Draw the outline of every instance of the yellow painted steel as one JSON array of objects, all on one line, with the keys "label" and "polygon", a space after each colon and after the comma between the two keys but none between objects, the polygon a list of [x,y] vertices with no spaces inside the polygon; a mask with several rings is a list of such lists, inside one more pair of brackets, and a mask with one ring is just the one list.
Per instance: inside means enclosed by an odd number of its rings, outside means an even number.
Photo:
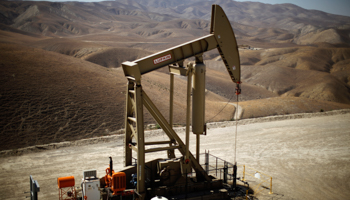
[{"label": "yellow painted steel", "polygon": [[242,180],[245,181],[246,181],[245,176],[245,165],[243,165],[243,175]]},{"label": "yellow painted steel", "polygon": [[271,176],[270,183],[270,190],[269,194],[273,194],[272,187],[272,178]]}]

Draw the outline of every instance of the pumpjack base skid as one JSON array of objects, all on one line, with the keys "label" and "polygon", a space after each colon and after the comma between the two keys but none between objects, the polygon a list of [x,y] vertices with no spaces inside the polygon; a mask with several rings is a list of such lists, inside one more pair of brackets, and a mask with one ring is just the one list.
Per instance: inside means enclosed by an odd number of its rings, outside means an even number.
[{"label": "pumpjack base skid", "polygon": [[[138,194],[137,191],[133,195],[125,196],[115,196],[108,199],[133,199],[142,198],[147,200],[157,196],[162,196],[171,199],[201,199],[230,199],[232,196],[230,186],[229,184],[225,183],[223,179],[219,179],[211,175],[209,177],[211,181],[198,181],[194,173],[188,173],[184,176],[181,172],[181,169],[179,161],[180,159],[177,158],[173,159],[156,159],[145,163],[145,175],[147,180],[145,184],[146,190],[145,194]],[[128,190],[136,189],[133,181],[132,180],[137,171],[137,165],[127,167],[120,172],[125,172],[127,179],[126,178]],[[168,174],[161,171],[160,167],[168,169]]]}]

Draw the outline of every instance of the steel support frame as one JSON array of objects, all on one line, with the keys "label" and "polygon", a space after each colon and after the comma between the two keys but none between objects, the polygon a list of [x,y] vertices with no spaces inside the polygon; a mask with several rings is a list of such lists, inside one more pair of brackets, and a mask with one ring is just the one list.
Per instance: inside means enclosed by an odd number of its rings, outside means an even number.
[{"label": "steel support frame", "polygon": [[[175,157],[174,149],[178,149],[184,157],[189,159],[196,172],[198,180],[205,180],[210,181],[210,179],[198,162],[190,152],[186,151],[190,142],[187,138],[185,145],[173,129],[173,87],[174,77],[171,75],[170,114],[168,123],[143,90],[141,86],[141,75],[151,72],[162,67],[168,66],[172,75],[172,69],[182,74],[187,71],[183,67],[184,60],[191,57],[196,57],[196,62],[203,62],[202,55],[205,52],[217,48],[227,69],[232,81],[237,84],[240,84],[240,61],[237,43],[229,20],[221,7],[214,4],[212,7],[210,34],[206,36],[196,39],[137,60],[131,62],[127,61],[122,63],[124,73],[128,80],[126,104],[125,133],[125,155],[125,166],[132,166],[132,150],[137,152],[137,167],[138,178],[137,191],[140,200],[145,198],[145,153],[147,152],[164,150],[168,151],[168,158]],[[147,108],[160,126],[168,136],[170,140],[162,142],[162,144],[169,144],[169,147],[158,148],[151,150],[145,150],[145,145],[151,144],[155,146],[156,142],[145,143],[144,133],[143,112],[143,105]],[[196,148],[197,158],[199,161],[199,150],[200,138],[197,133],[197,144]],[[181,66],[173,68],[169,65],[176,65]]]},{"label": "steel support frame", "polygon": [[[178,149],[183,156],[186,156],[186,148],[187,148],[185,144],[177,134],[166,120],[164,117],[151,100],[143,90],[143,94],[142,96],[144,105],[163,130],[172,141],[176,141],[178,145]],[[197,161],[196,159],[190,151],[188,151],[188,158],[190,161],[194,170],[196,171],[197,179],[200,180],[211,181],[211,180],[204,170]]]},{"label": "steel support frame", "polygon": [[[137,151],[137,191],[140,195],[139,198],[144,199],[146,193],[145,182],[145,154],[147,153],[159,151],[168,151],[168,158],[175,158],[174,149],[178,149],[184,157],[188,158],[193,168],[196,172],[198,180],[210,181],[210,179],[191,152],[187,151],[189,144],[185,145],[184,143],[173,129],[172,125],[167,122],[167,121],[148,96],[142,89],[141,83],[137,82],[130,78],[127,85],[126,110],[125,127],[124,148],[125,166],[129,166],[132,165],[132,150]],[[153,142],[149,142],[145,143],[143,112],[143,106],[145,106],[150,113],[167,135],[169,137],[169,141]],[[169,144],[169,147],[164,147],[145,150],[145,145],[156,145],[158,144]]]},{"label": "steel support frame", "polygon": [[[125,152],[125,166],[132,165],[132,149],[137,151],[137,190],[141,197],[139,198],[143,199],[142,196],[144,197],[146,191],[145,190],[145,148],[143,114],[142,89],[141,84],[137,83],[132,79],[128,79],[127,92],[126,107],[125,130],[124,146]],[[136,143],[136,147],[131,144]],[[136,127],[136,131],[134,128],[134,123]],[[133,143],[133,137],[136,140]]]}]

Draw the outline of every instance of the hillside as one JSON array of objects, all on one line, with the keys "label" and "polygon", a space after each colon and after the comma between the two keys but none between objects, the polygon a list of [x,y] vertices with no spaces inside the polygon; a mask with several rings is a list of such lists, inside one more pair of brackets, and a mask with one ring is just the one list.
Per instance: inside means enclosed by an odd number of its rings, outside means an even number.
[{"label": "hillside", "polygon": [[1,149],[16,148],[36,144],[59,141],[72,140],[106,134],[110,131],[117,130],[124,125],[120,119],[124,110],[124,96],[118,95],[124,88],[125,82],[121,74],[116,73],[101,66],[95,65],[73,58],[55,53],[51,53],[43,50],[30,48],[24,46],[9,44],[1,44],[1,57],[6,59],[1,59],[1,101]]},{"label": "hillside", "polygon": [[[243,109],[242,118],[249,118],[307,112],[316,112],[350,108],[350,50],[349,46],[350,18],[301,8],[290,4],[279,4],[273,5],[250,2],[239,2],[224,0],[211,1],[129,0],[118,0],[111,2],[85,3],[77,2],[58,3],[52,2],[4,1],[0,2],[0,93],[0,126],[1,150],[61,141],[72,140],[119,133],[124,126],[125,98],[126,79],[120,66],[122,62],[134,60],[199,37],[209,34],[211,4],[216,3],[222,6],[231,20],[240,48],[240,56],[242,71],[242,93],[239,97],[239,106]],[[207,66],[206,89],[206,122],[233,120],[236,102],[235,86],[230,79],[218,53],[216,49],[203,55]],[[164,68],[143,76],[142,81],[144,89],[167,119],[169,114],[169,79],[168,70]],[[185,123],[186,93],[186,80],[182,77],[175,77],[174,123],[181,126]],[[146,110],[145,125],[155,123]]]},{"label": "hillside", "polygon": [[289,43],[307,45],[322,42],[326,42],[334,44],[341,43],[349,43],[350,17],[334,15],[315,10],[307,10],[291,4],[265,4],[254,2],[239,2],[228,0],[202,1],[195,0],[189,1],[176,1],[164,0],[156,1],[134,0],[118,0],[92,3],[74,2],[61,3],[53,2],[24,2],[2,1],[0,7],[1,30],[9,30],[13,28],[30,33],[54,37],[80,36],[92,34],[110,33],[125,37],[156,39],[181,37],[185,39],[202,35],[208,33],[212,4],[218,4],[222,6],[231,21],[239,43],[247,43],[251,45],[255,42],[270,43]]},{"label": "hillside", "polygon": [[[112,134],[124,127],[125,97],[126,80],[121,68],[110,69],[74,57],[17,44],[0,43],[0,56],[7,59],[1,59],[0,64],[1,73],[0,78],[0,126],[1,150],[55,142],[67,141]],[[169,93],[169,78],[158,72],[148,75],[144,80],[144,89],[155,102],[167,118],[168,114],[168,99],[153,98]],[[214,120],[231,119],[234,112],[234,106],[228,106],[220,114],[216,111],[228,100],[208,91],[207,98],[207,118],[211,117]],[[175,106],[174,113],[174,123],[183,125],[185,121],[184,117],[185,109],[184,91],[187,85],[180,78],[177,82],[177,92],[174,101]],[[149,114],[145,114],[145,124],[155,123]]]}]

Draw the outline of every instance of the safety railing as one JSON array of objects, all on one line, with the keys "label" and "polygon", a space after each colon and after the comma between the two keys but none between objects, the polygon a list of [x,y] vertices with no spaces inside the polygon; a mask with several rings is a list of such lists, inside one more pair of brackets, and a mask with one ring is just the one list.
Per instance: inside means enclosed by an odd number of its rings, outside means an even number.
[{"label": "safety railing", "polygon": [[[223,180],[224,183],[227,183],[229,181],[233,181],[234,177],[233,175],[234,169],[234,164],[231,163],[212,155],[207,152],[200,155],[200,163],[203,168],[208,174],[208,175],[212,175],[218,178]],[[255,196],[265,189],[269,189],[269,194],[273,194],[272,187],[272,177],[266,174],[252,168],[248,167],[245,165],[237,165],[237,178],[240,177],[243,182],[248,182],[254,192]]]},{"label": "safety railing", "polygon": [[36,179],[35,181],[32,176],[31,174],[30,176],[30,192],[23,192],[26,193],[30,193],[30,196],[26,196],[26,198],[30,197],[31,200],[38,200],[38,192],[40,192],[40,187]]},{"label": "safety railing", "polygon": [[[226,161],[213,155],[209,154],[209,152],[204,153],[200,154],[200,158],[199,163],[208,175],[211,175],[219,179],[223,180],[223,183],[227,183],[234,180],[234,164]],[[255,196],[265,189],[269,189],[269,194],[273,194],[272,187],[272,177],[255,169],[248,167],[245,165],[237,165],[237,173],[236,178],[242,182],[253,190]],[[190,172],[187,172],[187,176],[190,177],[194,175],[196,172],[191,170]],[[137,161],[134,157],[133,160],[136,166]],[[185,188],[190,186],[190,182],[187,186],[187,182]],[[179,187],[179,191],[181,191],[181,186],[175,186]],[[171,177],[172,175],[168,176]]]},{"label": "safety railing", "polygon": [[222,159],[212,155],[206,152],[207,153],[203,153],[200,157],[200,162],[199,162],[202,167],[207,173],[208,175],[212,175],[218,178],[223,180],[224,183],[226,183],[233,180],[234,168],[234,164],[233,164]]}]

